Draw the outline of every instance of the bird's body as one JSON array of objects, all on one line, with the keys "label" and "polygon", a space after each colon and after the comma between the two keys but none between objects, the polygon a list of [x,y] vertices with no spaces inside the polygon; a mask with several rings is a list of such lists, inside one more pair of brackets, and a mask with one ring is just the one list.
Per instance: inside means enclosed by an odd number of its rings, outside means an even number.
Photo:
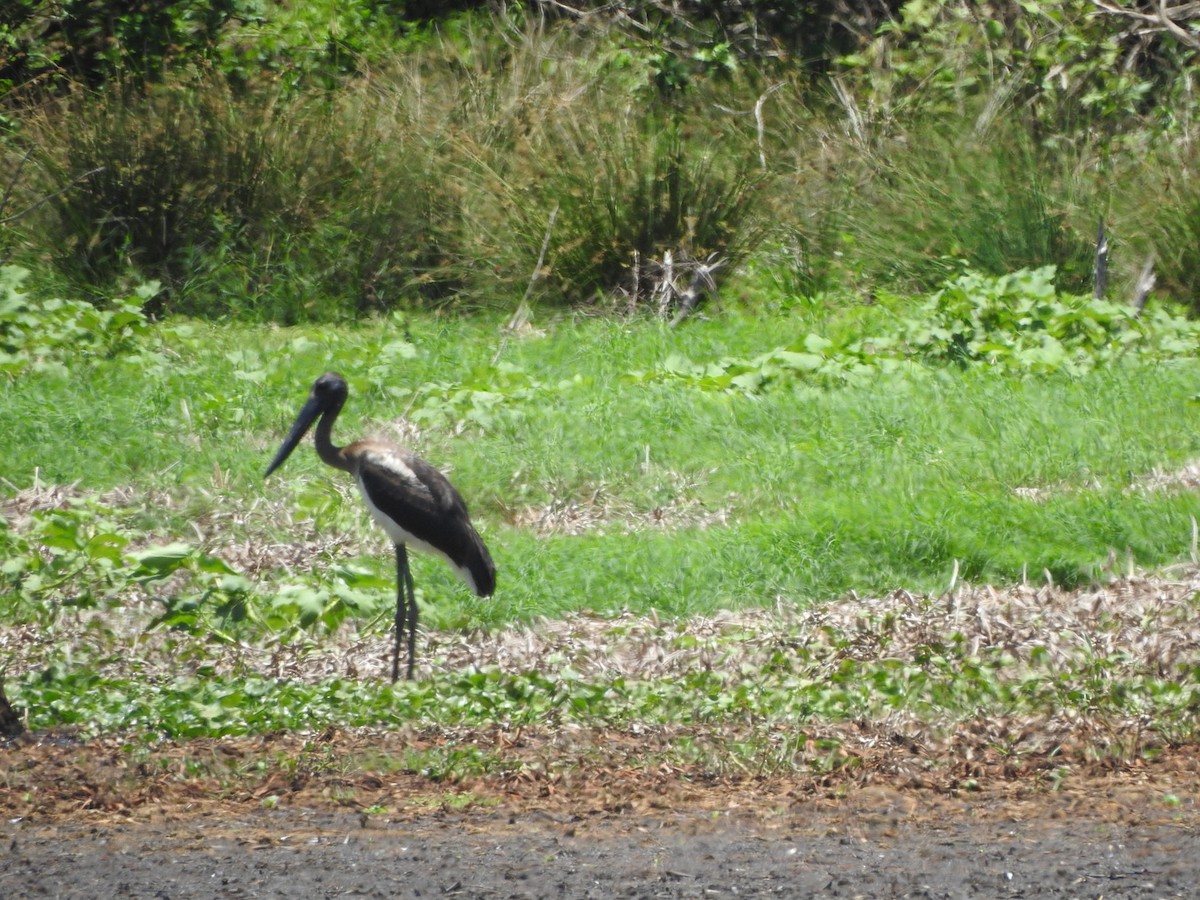
[{"label": "bird's body", "polygon": [[332,440],[332,427],[349,393],[345,381],[335,373],[327,373],[316,380],[308,400],[268,470],[267,475],[278,468],[299,443],[319,415],[314,443],[322,461],[353,475],[372,517],[396,546],[398,589],[396,619],[396,645],[393,661],[393,681],[398,677],[400,644],[407,628],[409,649],[408,678],[412,678],[417,608],[407,558],[407,546],[443,558],[476,594],[489,597],[495,589],[495,567],[484,543],[471,523],[465,502],[449,480],[429,463],[409,451],[387,441],[368,439],[337,447]]},{"label": "bird's body", "polygon": [[485,545],[470,523],[466,505],[457,491],[442,473],[419,457],[395,445],[379,441],[365,440],[356,442],[345,449],[347,457],[353,460],[351,470],[372,517],[394,542],[445,559],[464,582],[479,596],[491,596],[495,586],[495,570]]}]

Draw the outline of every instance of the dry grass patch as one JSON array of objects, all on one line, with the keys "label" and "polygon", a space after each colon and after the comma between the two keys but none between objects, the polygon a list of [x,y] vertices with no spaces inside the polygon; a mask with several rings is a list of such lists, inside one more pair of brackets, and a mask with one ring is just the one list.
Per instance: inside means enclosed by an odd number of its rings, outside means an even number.
[{"label": "dry grass patch", "polygon": [[68,508],[72,502],[82,499],[86,493],[78,488],[78,483],[67,485],[43,485],[38,481],[32,488],[18,489],[5,479],[6,484],[15,491],[15,495],[0,502],[0,515],[8,522],[10,527],[18,530],[24,528],[34,514],[52,510]]},{"label": "dry grass patch", "polygon": [[612,497],[598,487],[586,500],[557,499],[541,506],[514,510],[509,517],[510,524],[529,529],[540,535],[578,535],[586,533],[602,534],[613,529],[626,533],[649,529],[672,530],[717,527],[728,525],[731,517],[727,508],[711,509],[698,500],[678,498],[649,510],[639,509],[633,504]]},{"label": "dry grass patch", "polygon": [[728,505],[713,508],[695,496],[697,481],[678,472],[665,472],[662,477],[663,493],[669,498],[650,508],[633,503],[614,494],[604,482],[597,485],[585,496],[580,498],[578,490],[568,497],[558,490],[549,491],[553,498],[548,503],[509,510],[506,518],[509,524],[531,530],[538,535],[578,535],[586,533],[604,534],[609,531],[628,533],[651,529],[669,531],[696,528],[722,527],[730,524],[732,514]]},{"label": "dry grass patch", "polygon": [[[583,679],[672,679],[699,671],[762,671],[779,654],[803,653],[816,678],[844,662],[915,661],[946,647],[968,657],[1000,651],[1013,663],[1011,677],[1018,677],[1031,664],[1065,670],[1097,658],[1111,661],[1116,671],[1167,677],[1200,665],[1200,566],[1190,565],[1169,576],[1126,576],[1084,591],[1022,585],[1005,588],[966,585],[941,596],[915,595],[902,589],[878,598],[851,598],[806,609],[781,598],[775,605],[683,619],[626,613],[612,618],[580,612],[556,620],[542,619],[497,630],[424,631],[417,665],[420,678],[493,668],[510,673],[535,671],[552,679],[566,670]],[[316,636],[292,635],[286,643],[271,637],[225,644],[217,657],[202,654],[195,660],[217,674],[253,673],[314,683],[333,676],[386,679],[392,642],[384,617],[373,623],[347,621],[333,633]],[[38,667],[63,646],[93,641],[92,619],[103,619],[114,640],[130,644],[114,648],[104,674],[178,675],[190,665],[180,657],[180,636],[141,630],[159,611],[155,604],[141,599],[121,609],[63,614],[51,630],[24,626],[0,627],[0,645],[12,676]]]},{"label": "dry grass patch", "polygon": [[1135,489],[1154,490],[1200,490],[1200,460],[1194,460],[1177,469],[1173,470],[1165,470],[1155,467],[1149,472],[1136,478],[1134,484]]},{"label": "dry grass patch", "polygon": [[1088,656],[1120,656],[1128,667],[1164,674],[1183,666],[1200,664],[1200,566],[1188,566],[1173,577],[1129,576],[1086,590],[1069,591],[1050,586],[963,586],[942,596],[916,595],[901,589],[879,598],[851,598],[806,609],[781,598],[773,608],[721,612],[713,616],[676,620],[629,614],[607,619],[581,612],[557,621],[544,620],[499,631],[430,635],[430,657],[440,657],[439,667],[454,670],[470,666],[498,666],[506,671],[547,671],[566,665],[587,678],[670,678],[701,670],[759,670],[779,651],[804,647],[809,655],[834,667],[841,661],[911,660],[933,648],[960,641],[969,656],[1000,648],[1018,662],[1029,662],[1035,654],[1061,668]]},{"label": "dry grass patch", "polygon": [[[1170,470],[1154,467],[1149,472],[1134,476],[1128,490],[1135,491],[1200,491],[1200,460],[1194,460],[1176,469]],[[1078,486],[1061,484],[1047,487],[1020,486],[1013,489],[1013,494],[1037,502],[1042,502],[1053,494],[1070,492],[1078,490],[1100,490],[1104,487],[1099,481],[1091,479]]]},{"label": "dry grass patch", "polygon": [[[294,502],[259,495],[249,499],[200,489],[201,502],[162,490],[142,490],[123,485],[101,493],[82,490],[77,483],[68,485],[38,485],[21,491],[0,503],[0,514],[17,533],[27,528],[33,515],[56,510],[64,511],[92,500],[116,516],[152,511],[158,518],[172,511],[182,513],[185,508],[200,507],[204,512],[186,515],[186,533],[142,532],[132,536],[126,548],[130,552],[161,544],[183,541],[193,543],[200,551],[220,558],[248,578],[279,570],[291,571],[311,568],[316,560],[348,557],[371,551],[374,547],[356,539],[352,533],[320,531],[311,520],[295,516]],[[351,486],[336,487],[344,502],[358,502]],[[287,535],[286,541],[277,537],[281,532]]]}]

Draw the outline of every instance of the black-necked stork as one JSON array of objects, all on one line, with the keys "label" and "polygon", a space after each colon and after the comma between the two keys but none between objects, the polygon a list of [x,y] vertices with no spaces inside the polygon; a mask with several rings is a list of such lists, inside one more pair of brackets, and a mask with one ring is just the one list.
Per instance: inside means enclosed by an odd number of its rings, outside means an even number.
[{"label": "black-necked stork", "polygon": [[400,647],[407,629],[408,655],[407,678],[413,678],[415,635],[418,611],[406,550],[408,546],[444,558],[478,596],[491,596],[495,587],[495,567],[488,550],[470,520],[465,502],[449,480],[430,464],[414,454],[387,441],[365,439],[339,448],[332,443],[332,428],[348,396],[347,382],[337,373],[328,372],[319,377],[283,444],[267,469],[264,478],[281,466],[318,418],[314,444],[321,461],[352,474],[373,517],[395,544],[398,580],[392,679],[398,679]]}]

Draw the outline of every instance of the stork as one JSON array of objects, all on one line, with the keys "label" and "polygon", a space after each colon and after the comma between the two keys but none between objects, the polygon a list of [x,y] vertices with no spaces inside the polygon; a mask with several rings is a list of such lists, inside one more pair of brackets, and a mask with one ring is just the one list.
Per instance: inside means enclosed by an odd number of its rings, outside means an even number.
[{"label": "stork", "polygon": [[374,520],[395,544],[397,572],[397,596],[392,681],[398,680],[400,651],[406,631],[408,648],[407,679],[413,678],[415,638],[418,612],[406,547],[443,557],[463,581],[479,596],[491,596],[495,587],[495,567],[487,548],[470,521],[466,504],[449,480],[429,463],[403,448],[386,441],[369,439],[356,441],[341,448],[332,443],[332,428],[348,397],[348,385],[342,376],[330,371],[316,379],[306,402],[265,474],[264,479],[281,466],[318,418],[314,444],[322,462],[352,474]]}]

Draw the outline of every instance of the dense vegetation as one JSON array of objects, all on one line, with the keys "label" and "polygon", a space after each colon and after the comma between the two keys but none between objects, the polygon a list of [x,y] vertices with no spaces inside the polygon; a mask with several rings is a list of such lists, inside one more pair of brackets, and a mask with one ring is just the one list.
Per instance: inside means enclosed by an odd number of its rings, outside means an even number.
[{"label": "dense vegetation", "polygon": [[151,311],[292,321],[339,318],[414,306],[514,307],[521,295],[548,304],[655,305],[668,285],[704,284],[700,265],[735,296],[740,262],[752,258],[792,293],[850,303],[874,289],[932,290],[963,264],[989,274],[1052,264],[1071,290],[1088,286],[1098,220],[1109,224],[1118,293],[1125,290],[1152,251],[1160,292],[1187,305],[1196,297],[1197,197],[1190,75],[1198,51],[1189,20],[1157,24],[1082,0],[1032,3],[868,2],[605,5],[605,11],[537,3],[426,18],[422,5],[376,2],[289,4],[22,0],[0,23],[0,45],[7,46],[3,199],[0,253],[77,296],[96,296],[153,278],[164,286]]}]

